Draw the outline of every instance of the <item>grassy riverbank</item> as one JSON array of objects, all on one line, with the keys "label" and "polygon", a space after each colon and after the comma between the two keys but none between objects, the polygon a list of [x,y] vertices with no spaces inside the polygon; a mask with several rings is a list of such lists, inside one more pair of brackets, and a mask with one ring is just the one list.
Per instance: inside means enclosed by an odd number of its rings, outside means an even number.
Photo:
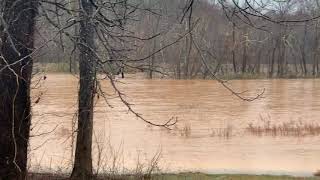
[{"label": "grassy riverbank", "polygon": [[[198,173],[181,173],[179,174],[165,174],[153,175],[152,177],[146,176],[148,175],[142,176],[135,175],[129,176],[112,176],[114,177],[106,176],[101,176],[95,179],[102,180],[320,180],[320,177],[300,177],[282,176],[260,175],[229,175],[225,174],[213,175]],[[32,180],[60,180],[67,179],[68,176],[59,175],[51,174],[30,174],[29,178],[27,179]]]},{"label": "grassy riverbank", "polygon": [[[231,70],[217,73],[218,77],[225,80],[236,80],[257,79],[310,79],[319,78],[320,76],[316,76],[312,75],[311,71],[306,75],[301,72],[294,72],[291,66],[290,71],[281,76],[277,76],[275,72],[271,78],[270,78],[268,70],[266,67],[258,73],[247,72],[243,73],[239,72],[235,73]],[[54,73],[70,73],[70,63],[35,63],[33,69],[35,74],[37,72]],[[154,73],[153,78],[157,79],[160,78],[171,79],[175,77],[174,72],[170,71],[170,68],[164,66],[163,71],[164,74],[158,73]],[[132,68],[125,68],[125,74],[131,74],[130,76],[137,74],[141,77],[148,78],[149,71],[141,72],[140,70]],[[71,68],[72,73],[78,72],[78,65],[74,65],[76,66]],[[198,74],[198,76],[193,76],[192,79],[203,79],[203,74]],[[211,79],[208,74],[205,79]]]},{"label": "grassy riverbank", "polygon": [[316,177],[298,177],[284,176],[280,176],[260,175],[226,175],[222,174],[218,175],[210,175],[198,173],[181,173],[183,174],[165,175],[163,176],[158,179],[175,180],[185,180],[183,179],[190,180],[303,180],[319,180],[320,178]]}]

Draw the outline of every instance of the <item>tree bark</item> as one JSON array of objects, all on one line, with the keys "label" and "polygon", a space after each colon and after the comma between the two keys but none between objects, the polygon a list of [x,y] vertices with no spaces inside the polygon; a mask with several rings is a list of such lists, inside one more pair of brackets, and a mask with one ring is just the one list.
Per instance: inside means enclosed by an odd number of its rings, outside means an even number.
[{"label": "tree bark", "polygon": [[285,26],[283,30],[280,26],[280,31],[279,42],[279,46],[278,63],[278,71],[277,73],[278,77],[283,77],[285,72],[286,58],[286,44],[287,34],[287,30]]},{"label": "tree bark", "polygon": [[315,25],[315,41],[313,47],[313,67],[312,72],[313,76],[316,76],[317,72],[316,69],[318,61],[318,57],[317,59],[318,53],[319,38],[318,25],[318,20]]},{"label": "tree bark", "polygon": [[82,10],[80,12],[80,34],[79,32],[80,42],[79,47],[80,53],[79,57],[80,83],[80,87],[78,95],[79,106],[78,109],[78,127],[76,145],[74,165],[73,170],[71,175],[71,179],[81,179],[86,180],[92,178],[92,142],[93,120],[93,110],[95,90],[96,74],[96,65],[95,56],[93,50],[95,49],[94,44],[94,22],[91,21],[91,16],[92,18],[94,8],[92,3],[94,0],[89,1],[85,0],[80,0]]},{"label": "tree bark", "polygon": [[246,71],[247,65],[247,61],[248,55],[247,55],[248,39],[248,31],[246,26],[244,31],[246,32],[244,32],[245,40],[243,47],[243,53],[242,68],[242,73],[245,73]]},{"label": "tree bark", "polygon": [[[151,79],[153,78],[153,74],[155,59],[156,57],[154,53],[156,50],[157,43],[157,39],[156,36],[153,40],[153,47],[151,52],[149,53],[152,54],[152,55],[149,61],[149,78]],[[152,27],[152,31],[153,35],[157,33],[156,32],[158,29],[160,21],[160,17],[157,17],[156,24],[156,26],[154,27]]]},{"label": "tree bark", "polygon": [[[269,78],[272,78],[274,73],[274,69],[275,57],[275,53],[277,46],[277,45],[274,45],[273,49],[272,50],[271,61],[269,67],[270,65]],[[277,44],[277,42],[275,43]]]},{"label": "tree bark", "polygon": [[[78,54],[76,53],[77,51],[77,44],[74,44],[73,51],[73,55],[69,60],[69,72],[72,73],[77,73],[77,63],[76,63],[78,58],[77,57]],[[78,0],[69,0],[70,8],[70,9],[74,10],[72,12],[72,14],[75,20],[76,18],[77,16],[78,18],[78,14],[77,10],[79,9],[79,4]],[[77,24],[75,24],[73,25],[74,29],[74,34],[77,38],[79,30],[79,25]]]},{"label": "tree bark", "polygon": [[260,74],[261,64],[262,54],[262,50],[263,52],[264,47],[263,47],[258,50],[258,54],[256,59],[256,63],[253,69],[253,72],[257,73],[255,74]]},{"label": "tree bark", "polygon": [[28,144],[30,130],[31,118],[30,88],[33,62],[30,55],[34,48],[34,38],[35,18],[37,14],[38,1],[36,0],[30,1],[8,0],[5,2],[4,13],[4,17],[0,19],[2,20],[4,25],[4,30],[1,39],[2,42],[0,64],[0,138],[0,179],[25,179],[27,172],[27,166]]},{"label": "tree bark", "polygon": [[304,75],[306,76],[308,72],[307,70],[306,59],[306,46],[307,30],[307,24],[305,21],[304,30],[303,43],[301,49],[302,49],[301,52],[301,57],[302,55],[301,60],[303,65]]},{"label": "tree bark", "polygon": [[[186,36],[185,47],[185,61],[184,78],[187,79],[190,77],[189,72],[190,61],[190,57],[192,49],[192,43],[193,39],[192,34],[190,31],[189,36]],[[190,29],[191,24],[191,20],[190,18],[187,22],[186,20],[186,31],[189,31]]]},{"label": "tree bark", "polygon": [[181,66],[182,52],[182,48],[180,48],[179,57],[176,59],[178,59],[176,63],[176,77],[177,79],[181,79]]},{"label": "tree bark", "polygon": [[233,45],[232,52],[232,58],[233,68],[235,75],[237,72],[237,66],[235,58],[235,49],[236,45],[235,40],[235,25],[236,27],[235,23],[233,23],[232,30],[232,41]]}]

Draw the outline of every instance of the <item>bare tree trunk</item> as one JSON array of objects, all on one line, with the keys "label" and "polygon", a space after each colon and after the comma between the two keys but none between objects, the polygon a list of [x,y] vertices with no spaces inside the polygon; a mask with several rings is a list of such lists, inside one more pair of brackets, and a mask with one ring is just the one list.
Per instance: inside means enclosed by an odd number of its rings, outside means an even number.
[{"label": "bare tree trunk", "polygon": [[[185,47],[186,45],[185,54],[185,65],[184,78],[187,79],[189,78],[189,70],[190,62],[190,58],[192,47],[192,43],[193,39],[192,34],[190,31],[189,36],[186,36]],[[191,23],[191,19],[187,20],[189,21],[186,21],[186,31],[189,31],[190,29]]]},{"label": "bare tree trunk", "polygon": [[161,58],[162,62],[160,63],[165,64],[166,64],[165,58],[166,60],[165,55],[165,49],[163,49],[162,48],[163,48],[163,46],[162,41],[164,40],[160,39],[160,43],[159,44],[161,50],[162,49],[161,51],[160,50],[161,54]]},{"label": "bare tree trunk", "polygon": [[[77,73],[76,70],[77,69],[76,65],[78,53],[77,55],[76,50],[77,44],[74,44],[73,55],[69,60],[69,72],[72,73],[72,69],[74,73]],[[69,0],[70,5],[72,6],[69,8],[73,10],[72,14],[73,12],[73,14],[75,20],[78,15],[77,11],[79,8],[79,0]],[[74,35],[77,36],[78,36],[79,32],[79,28],[78,24],[75,24],[73,25],[74,29]]]},{"label": "bare tree trunk", "polygon": [[92,178],[92,142],[93,120],[93,110],[95,90],[96,72],[95,54],[91,51],[95,49],[94,44],[94,25],[90,18],[92,17],[94,8],[92,4],[93,0],[89,1],[85,0],[80,0],[82,10],[80,12],[81,21],[80,22],[80,42],[79,46],[80,54],[79,58],[80,74],[80,87],[78,96],[79,100],[78,118],[78,126],[76,146],[75,155],[74,165],[71,177],[71,179],[82,179],[84,180]]},{"label": "bare tree trunk", "polygon": [[253,69],[254,69],[254,71],[258,74],[260,74],[261,69],[261,65],[262,53],[263,48],[260,48],[258,51],[258,55],[256,59],[256,63]]},{"label": "bare tree trunk", "polygon": [[305,77],[307,74],[307,70],[306,59],[306,55],[305,50],[306,52],[305,48],[306,44],[307,28],[307,23],[305,22],[304,28],[304,32],[303,43],[301,49],[302,49],[301,51],[301,55],[302,57],[301,58],[303,66],[304,72]]},{"label": "bare tree trunk", "polygon": [[297,64],[297,60],[298,59],[294,58],[294,66],[296,75],[300,74],[299,73],[298,67]]},{"label": "bare tree trunk", "polygon": [[180,51],[177,63],[176,62],[176,66],[177,78],[180,79],[181,79],[181,66],[182,52],[182,48],[180,48]]},{"label": "bare tree trunk", "polygon": [[286,58],[286,40],[287,36],[286,33],[287,30],[285,26],[282,32],[282,28],[280,28],[280,34],[278,42],[279,40],[279,46],[278,63],[278,71],[277,73],[279,77],[283,77],[285,72]]},{"label": "bare tree trunk", "polygon": [[281,35],[280,37],[279,44],[278,60],[278,64],[277,73],[278,77],[281,77],[283,73],[282,72],[283,56],[282,57],[283,53],[283,48],[281,47],[283,47],[282,43],[283,43],[281,39]]},{"label": "bare tree trunk", "polygon": [[247,65],[247,61],[248,55],[247,55],[248,39],[248,31],[246,27],[245,30],[244,34],[245,40],[243,48],[243,53],[242,68],[242,73],[245,73],[246,71]]},{"label": "bare tree trunk", "polygon": [[275,57],[276,45],[275,45],[272,50],[271,61],[269,74],[269,78],[271,78],[272,77],[274,73],[274,69]]},{"label": "bare tree trunk", "polygon": [[[151,53],[150,51],[150,55],[152,52],[152,55],[149,62],[149,78],[152,79],[153,77],[153,71],[155,59],[155,56],[154,52],[156,51],[157,40],[156,36],[153,40],[153,48]],[[151,28],[153,28],[152,32],[153,30],[153,35],[157,33],[156,32],[159,26],[160,21],[160,17],[157,17],[156,24],[156,26]]]},{"label": "bare tree trunk", "polygon": [[319,60],[320,59],[316,58],[316,74],[314,75],[318,76],[319,72]]},{"label": "bare tree trunk", "polygon": [[235,45],[236,47],[235,38],[235,23],[233,23],[232,30],[232,41],[233,45],[232,52],[232,58],[233,68],[235,75],[237,72],[237,67],[235,57]]},{"label": "bare tree trunk", "polygon": [[[153,71],[155,59],[155,55],[154,53],[151,57],[150,59],[149,57],[149,78],[152,79],[153,77]],[[156,47],[156,40],[153,40],[153,46],[152,51],[149,52],[149,54],[150,54],[155,51]]]},{"label": "bare tree trunk", "polygon": [[313,60],[312,75],[314,76],[318,75],[317,74],[316,68],[318,63],[318,59],[316,58],[318,58],[319,48],[318,49],[319,43],[319,38],[318,25],[319,21],[317,21],[315,25],[315,42],[314,42],[312,50],[313,50]]},{"label": "bare tree trunk", "polygon": [[31,121],[31,110],[30,89],[33,61],[30,55],[34,48],[34,38],[35,18],[37,14],[38,1],[7,0],[5,3],[4,12],[4,17],[0,17],[4,28],[3,34],[1,38],[2,43],[0,63],[0,138],[0,179],[8,179],[13,180],[17,179],[21,180],[26,178],[27,170],[27,162],[29,134]]},{"label": "bare tree trunk", "polygon": [[208,69],[204,67],[203,77],[201,78],[206,79],[206,77],[207,77],[209,73]]}]

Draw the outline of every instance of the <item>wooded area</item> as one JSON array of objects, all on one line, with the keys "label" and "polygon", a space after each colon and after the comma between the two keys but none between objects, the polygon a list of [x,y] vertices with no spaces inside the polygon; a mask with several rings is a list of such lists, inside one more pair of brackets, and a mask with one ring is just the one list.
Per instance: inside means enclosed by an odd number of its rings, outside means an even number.
[{"label": "wooded area", "polygon": [[[191,41],[196,42],[212,68],[219,74],[229,78],[250,77],[313,77],[318,75],[318,53],[319,29],[317,16],[319,7],[317,0],[276,2],[250,1],[248,5],[240,3],[238,7],[231,3],[216,1],[199,1],[193,5],[191,18],[186,17],[181,21],[183,9],[188,2],[182,1],[168,1],[147,1],[141,6],[148,11],[135,11],[132,20],[125,20],[126,26],[121,31],[126,38],[122,40],[127,43],[111,42],[103,47],[108,49],[103,52],[102,47],[99,51],[101,58],[108,57],[112,59],[122,58],[126,71],[130,72],[139,70],[146,72],[151,79],[153,73],[162,72],[172,78],[182,79],[199,78],[208,78],[208,73],[203,64],[199,61],[200,55]],[[36,59],[36,63],[60,63],[66,66],[57,71],[69,71],[70,54],[73,49],[73,43],[69,42],[67,37],[62,36],[58,39],[49,43],[48,47],[44,48]],[[50,39],[53,34],[48,33],[51,24],[43,20],[39,25],[40,32]],[[112,67],[117,74],[119,63],[111,61]],[[37,42],[46,42],[43,38],[36,36]],[[64,15],[60,19],[70,19],[66,13],[60,13]],[[53,17],[52,21],[58,24],[58,19]],[[177,40],[177,42],[167,47],[171,43]],[[238,8],[244,8],[243,12]],[[59,42],[63,39],[63,45]],[[121,36],[119,31],[117,37]],[[102,38],[99,34],[97,38]]]}]

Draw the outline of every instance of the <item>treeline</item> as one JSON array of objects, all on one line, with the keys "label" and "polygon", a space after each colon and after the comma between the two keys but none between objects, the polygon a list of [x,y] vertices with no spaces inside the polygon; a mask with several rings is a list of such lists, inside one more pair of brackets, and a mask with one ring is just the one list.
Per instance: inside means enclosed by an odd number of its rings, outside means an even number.
[{"label": "treeline", "polygon": [[[270,19],[251,16],[249,20],[243,14],[236,12],[238,8],[234,4],[202,0],[197,2],[193,7],[191,16],[189,12],[183,19],[182,12],[186,2],[182,0],[150,0],[144,2],[144,8],[148,8],[153,12],[142,11],[134,17],[134,21],[128,22],[128,29],[137,36],[150,39],[134,42],[130,44],[132,51],[127,52],[127,64],[129,68],[133,66],[145,72],[148,77],[152,78],[154,73],[161,72],[172,78],[182,79],[197,78],[207,78],[209,74],[201,59],[205,59],[212,71],[220,75],[231,77],[251,76],[256,77],[301,77],[312,76],[317,77],[319,73],[319,19],[315,18],[311,20],[307,19],[317,16],[319,9],[319,3],[315,0],[276,2],[272,1],[256,9]],[[38,62],[69,63],[72,43],[65,43],[64,48],[58,43],[52,43],[45,51],[45,55],[38,58]],[[199,46],[200,50],[195,47],[195,43]],[[46,28],[40,33],[46,33]],[[238,5],[246,9],[245,5]],[[291,22],[293,19],[298,22]]]}]

